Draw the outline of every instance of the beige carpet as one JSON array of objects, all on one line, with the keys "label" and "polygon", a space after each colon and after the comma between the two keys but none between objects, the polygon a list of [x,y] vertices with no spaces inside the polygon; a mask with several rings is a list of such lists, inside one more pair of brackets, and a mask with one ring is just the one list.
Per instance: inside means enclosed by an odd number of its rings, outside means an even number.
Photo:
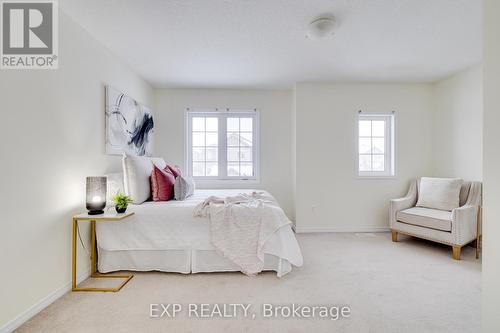
[{"label": "beige carpet", "polygon": [[[298,236],[304,255],[304,267],[295,270],[283,279],[276,278],[275,274],[268,272],[253,278],[236,273],[199,274],[189,275],[161,273],[138,273],[120,293],[68,293],[20,328],[18,332],[245,332],[472,332],[480,332],[480,260],[475,260],[473,247],[464,248],[462,261],[452,261],[450,247],[402,236],[399,243],[391,243],[389,233],[375,234],[302,234]],[[186,309],[175,318],[149,318],[149,308],[151,303],[220,303],[251,303],[257,318],[221,319],[188,319]],[[351,318],[334,321],[327,319],[278,319],[262,318],[260,312],[262,303],[312,305],[349,305],[352,310]]]}]

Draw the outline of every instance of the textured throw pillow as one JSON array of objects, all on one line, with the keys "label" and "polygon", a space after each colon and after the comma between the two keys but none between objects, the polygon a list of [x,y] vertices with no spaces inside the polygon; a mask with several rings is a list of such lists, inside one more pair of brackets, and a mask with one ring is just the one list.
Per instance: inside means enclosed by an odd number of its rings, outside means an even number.
[{"label": "textured throw pillow", "polygon": [[151,195],[150,177],[154,164],[160,168],[164,168],[166,166],[166,162],[161,158],[153,158],[141,156],[128,156],[124,154],[122,162],[123,165],[125,193],[131,197],[134,204],[140,204],[149,199]]},{"label": "textured throw pillow", "polygon": [[151,175],[151,196],[154,201],[167,201],[173,198],[175,178],[173,174],[170,172],[169,168],[161,169],[154,165]]},{"label": "textured throw pillow", "polygon": [[180,176],[175,179],[174,189],[175,197],[176,200],[184,200],[190,196],[193,195],[195,188],[195,184],[193,178],[188,178],[181,176]]},{"label": "textured throw pillow", "polygon": [[417,206],[422,207],[450,211],[459,207],[459,202],[460,192],[463,181],[462,179],[454,178],[434,178],[422,177],[420,182]]},{"label": "textured throw pillow", "polygon": [[182,175],[181,169],[177,166],[167,165],[167,168],[171,171],[175,178],[177,178],[177,177]]}]

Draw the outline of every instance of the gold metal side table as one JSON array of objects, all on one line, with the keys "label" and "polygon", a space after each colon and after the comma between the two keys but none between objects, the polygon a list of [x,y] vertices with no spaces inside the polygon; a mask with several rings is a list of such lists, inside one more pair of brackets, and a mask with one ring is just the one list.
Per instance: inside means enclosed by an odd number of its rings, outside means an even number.
[{"label": "gold metal side table", "polygon": [[[134,277],[132,274],[102,274],[97,271],[96,264],[97,262],[96,257],[97,253],[96,230],[96,222],[118,222],[135,214],[132,212],[120,214],[112,212],[106,212],[103,214],[97,215],[81,214],[73,216],[72,231],[72,291],[91,292],[117,292]],[[78,287],[76,282],[77,268],[77,239],[78,221],[90,221],[91,225],[91,278],[112,278],[125,279],[118,287],[114,288],[82,287]]]}]

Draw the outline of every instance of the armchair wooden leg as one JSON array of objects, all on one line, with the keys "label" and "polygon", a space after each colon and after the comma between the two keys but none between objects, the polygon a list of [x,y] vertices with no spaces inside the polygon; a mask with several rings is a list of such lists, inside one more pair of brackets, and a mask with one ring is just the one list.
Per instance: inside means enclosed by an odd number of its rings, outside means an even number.
[{"label": "armchair wooden leg", "polygon": [[452,246],[453,259],[458,260],[460,260],[461,252],[461,247],[459,246]]},{"label": "armchair wooden leg", "polygon": [[479,259],[480,254],[481,250],[481,237],[482,239],[481,232],[482,223],[481,214],[481,206],[478,206],[477,215],[477,222],[476,245],[476,259]]},{"label": "armchair wooden leg", "polygon": [[481,248],[481,236],[479,235],[476,240],[476,259],[479,259]]},{"label": "armchair wooden leg", "polygon": [[398,232],[393,230],[391,230],[392,236],[392,240],[393,242],[397,242],[397,240]]}]

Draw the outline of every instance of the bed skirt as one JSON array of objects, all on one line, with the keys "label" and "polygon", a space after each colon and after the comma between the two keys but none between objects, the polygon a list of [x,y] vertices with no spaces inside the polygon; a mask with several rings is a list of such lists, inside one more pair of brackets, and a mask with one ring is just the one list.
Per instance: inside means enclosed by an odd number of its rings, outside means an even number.
[{"label": "bed skirt", "polygon": [[[229,260],[221,256],[214,250],[199,250],[191,249],[169,250],[107,250],[103,249],[98,246],[98,270],[102,273],[107,273],[117,271],[152,271],[173,272],[187,274],[193,273],[214,272],[223,272],[240,271],[239,267],[230,262]],[[291,264],[286,260],[270,254],[265,254],[264,263],[264,271],[276,271],[279,278],[291,271]]]}]

